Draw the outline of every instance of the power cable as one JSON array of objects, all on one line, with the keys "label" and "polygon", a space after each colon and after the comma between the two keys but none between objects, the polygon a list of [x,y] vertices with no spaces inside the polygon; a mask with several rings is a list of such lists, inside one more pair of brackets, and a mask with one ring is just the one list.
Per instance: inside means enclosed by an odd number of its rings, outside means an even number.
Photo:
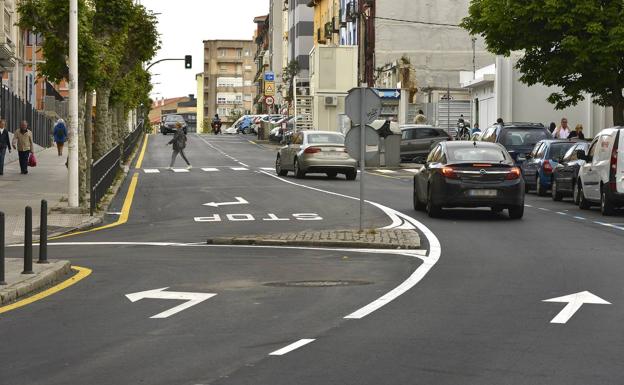
[{"label": "power cable", "polygon": [[374,16],[375,19],[398,22],[414,24],[426,25],[435,26],[452,27],[457,28],[461,28],[461,26],[453,24],[445,23],[438,23],[421,21],[392,18],[386,17]]}]

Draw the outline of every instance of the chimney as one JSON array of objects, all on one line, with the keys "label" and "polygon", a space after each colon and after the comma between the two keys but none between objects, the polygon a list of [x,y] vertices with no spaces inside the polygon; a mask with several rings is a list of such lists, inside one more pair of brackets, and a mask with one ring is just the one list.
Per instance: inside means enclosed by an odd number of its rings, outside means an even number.
[{"label": "chimney", "polygon": [[189,98],[191,101],[194,100],[194,94],[189,94],[189,96],[188,94]]}]

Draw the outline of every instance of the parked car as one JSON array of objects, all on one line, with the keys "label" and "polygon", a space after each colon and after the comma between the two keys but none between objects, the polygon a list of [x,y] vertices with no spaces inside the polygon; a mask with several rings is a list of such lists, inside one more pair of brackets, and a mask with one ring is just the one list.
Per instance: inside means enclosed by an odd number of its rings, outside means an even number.
[{"label": "parked car", "polygon": [[401,127],[401,135],[402,133],[400,152],[401,160],[407,162],[417,162],[421,163],[424,161],[431,150],[438,142],[451,140],[451,137],[446,130],[428,125],[406,125]]},{"label": "parked car", "polygon": [[[558,163],[553,172],[553,181],[551,189],[552,195],[552,199],[556,201],[560,201],[565,197],[572,197],[574,194],[580,168],[584,165],[585,161],[578,158],[578,151],[581,150],[587,153],[589,149],[590,143],[585,141],[581,141],[574,144],[564,155]],[[578,204],[576,200],[573,203]]]},{"label": "parked car", "polygon": [[526,160],[522,163],[521,167],[525,184],[525,193],[534,188],[538,196],[545,196],[547,192],[552,186],[554,169],[557,167],[558,163],[563,156],[576,142],[569,140],[561,140],[548,139],[539,141],[530,153],[526,155]]},{"label": "parked car", "polygon": [[345,174],[346,180],[355,180],[357,175],[357,161],[351,158],[345,150],[345,136],[341,133],[321,131],[301,131],[292,134],[288,140],[288,144],[280,149],[277,155],[275,167],[278,176],[285,176],[292,170],[297,178],[304,178],[307,173],[325,173],[330,178],[335,178],[338,173]]},{"label": "parked car", "polygon": [[496,143],[461,141],[445,141],[437,144],[428,157],[424,166],[414,175],[413,192],[413,201],[415,210],[426,209],[430,217],[439,217],[444,207],[490,207],[495,213],[507,209],[512,220],[522,218],[524,211],[524,184],[520,168],[514,165],[514,161],[503,146]]},{"label": "parked car", "polygon": [[519,167],[526,159],[526,155],[529,154],[534,147],[540,140],[553,138],[551,134],[541,123],[505,123],[499,134],[496,136],[497,124],[487,128],[480,137],[480,140],[490,142],[502,144],[508,151],[514,160]]},{"label": "parked car", "polygon": [[617,127],[603,130],[594,138],[587,153],[582,150],[578,150],[577,157],[587,162],[580,169],[575,193],[578,194],[579,207],[587,210],[590,206],[599,204],[603,215],[613,215],[618,207],[624,206],[624,156],[620,156],[624,147],[624,127]]},{"label": "parked car", "polygon": [[188,126],[186,122],[182,116],[177,114],[168,114],[161,117],[160,131],[163,135],[167,135],[169,133],[174,133],[177,131],[176,124],[180,123],[185,134],[187,133]]}]

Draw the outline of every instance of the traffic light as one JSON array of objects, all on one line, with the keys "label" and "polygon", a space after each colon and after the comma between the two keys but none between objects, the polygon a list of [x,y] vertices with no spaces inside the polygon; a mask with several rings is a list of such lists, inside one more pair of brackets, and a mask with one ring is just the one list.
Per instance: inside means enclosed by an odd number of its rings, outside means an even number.
[{"label": "traffic light", "polygon": [[185,68],[187,69],[191,69],[192,67],[192,56],[190,55],[186,55],[185,58]]}]

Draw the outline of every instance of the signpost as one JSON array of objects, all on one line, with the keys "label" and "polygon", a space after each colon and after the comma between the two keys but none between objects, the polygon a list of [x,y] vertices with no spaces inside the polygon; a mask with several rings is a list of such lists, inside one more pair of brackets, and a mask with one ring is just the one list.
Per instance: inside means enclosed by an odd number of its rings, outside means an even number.
[{"label": "signpost", "polygon": [[373,89],[364,86],[359,88],[351,89],[345,101],[346,113],[351,120],[353,126],[360,126],[360,141],[359,139],[360,149],[359,154],[348,153],[353,156],[359,155],[360,161],[360,207],[359,230],[363,232],[364,202],[364,185],[366,157],[367,141],[366,126],[378,118],[381,112],[382,105],[380,97]]},{"label": "signpost", "polygon": [[274,98],[270,96],[267,96],[265,99],[265,104],[269,107],[273,106],[274,104]]}]

